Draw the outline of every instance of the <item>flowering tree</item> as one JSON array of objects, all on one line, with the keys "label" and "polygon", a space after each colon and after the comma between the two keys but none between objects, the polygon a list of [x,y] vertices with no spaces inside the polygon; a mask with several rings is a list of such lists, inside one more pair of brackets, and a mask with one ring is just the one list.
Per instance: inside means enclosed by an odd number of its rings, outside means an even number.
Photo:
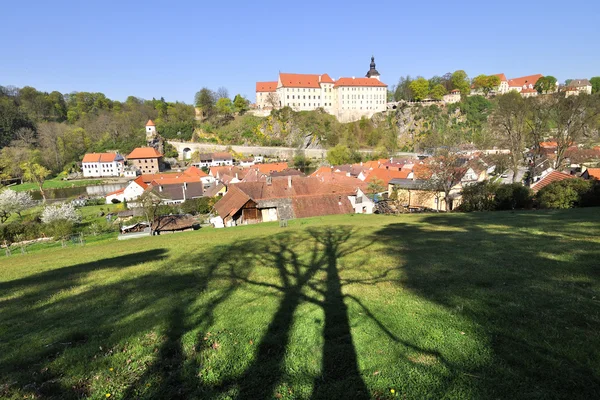
[{"label": "flowering tree", "polygon": [[68,203],[64,203],[60,204],[52,205],[45,207],[42,213],[41,219],[43,223],[49,224],[54,222],[63,220],[73,223],[79,222],[80,218],[79,214],[72,204]]},{"label": "flowering tree", "polygon": [[25,210],[34,206],[35,204],[30,194],[26,192],[16,192],[10,189],[6,189],[0,193],[0,222],[4,223],[9,218],[11,214],[16,213],[21,217],[21,213]]}]

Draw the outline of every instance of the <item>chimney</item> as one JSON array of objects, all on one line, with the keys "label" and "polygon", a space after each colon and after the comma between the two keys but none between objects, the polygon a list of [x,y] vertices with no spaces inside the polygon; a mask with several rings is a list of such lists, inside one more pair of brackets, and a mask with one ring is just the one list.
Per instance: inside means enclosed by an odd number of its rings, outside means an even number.
[{"label": "chimney", "polygon": [[318,80],[320,84],[321,81],[321,75],[319,75]]},{"label": "chimney", "polygon": [[266,184],[270,186],[272,183],[272,178],[271,176],[267,176],[266,179]]},{"label": "chimney", "polygon": [[290,174],[288,177],[288,187],[291,188],[292,188],[292,177]]}]

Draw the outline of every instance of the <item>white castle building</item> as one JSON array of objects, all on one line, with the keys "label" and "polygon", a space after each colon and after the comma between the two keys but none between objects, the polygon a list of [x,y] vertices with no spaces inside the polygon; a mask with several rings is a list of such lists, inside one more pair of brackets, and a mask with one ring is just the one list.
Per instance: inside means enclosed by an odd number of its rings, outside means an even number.
[{"label": "white castle building", "polygon": [[356,121],[363,117],[371,117],[374,113],[386,111],[387,93],[387,85],[381,82],[379,73],[376,69],[374,58],[372,56],[370,68],[365,77],[340,77],[336,82],[327,74],[302,74],[280,73],[277,81],[256,83],[256,109],[261,110],[269,110],[288,106],[297,111],[307,111],[322,108],[327,112],[337,117],[339,121],[344,122]]}]

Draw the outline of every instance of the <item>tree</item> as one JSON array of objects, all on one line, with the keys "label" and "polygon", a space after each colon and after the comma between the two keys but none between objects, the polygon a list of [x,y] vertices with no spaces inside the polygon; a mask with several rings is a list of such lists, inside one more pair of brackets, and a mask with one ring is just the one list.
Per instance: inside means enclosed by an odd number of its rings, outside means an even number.
[{"label": "tree", "polygon": [[456,70],[458,71],[453,72],[451,76],[451,83],[452,89],[456,89],[460,90],[461,94],[464,96],[470,94],[470,84],[468,76],[465,71],[461,70]]},{"label": "tree", "polygon": [[590,80],[591,85],[592,83],[592,94],[595,94],[600,92],[600,76],[596,76],[598,77],[592,77]]},{"label": "tree", "polygon": [[442,84],[438,84],[433,87],[432,88],[430,92],[430,97],[436,100],[442,100],[443,96],[446,94],[446,90],[444,86]]},{"label": "tree", "polygon": [[219,87],[216,92],[215,95],[216,99],[229,98],[229,94],[227,89],[224,87]]},{"label": "tree", "polygon": [[510,151],[510,163],[513,173],[513,182],[516,182],[517,172],[523,158],[523,153],[525,145],[525,138],[528,112],[525,100],[520,94],[515,91],[510,92],[499,96],[497,106],[492,115],[492,125],[498,134],[500,140]]},{"label": "tree", "polygon": [[464,175],[466,170],[461,164],[461,162],[457,154],[450,152],[443,152],[435,156],[428,158],[425,164],[425,168],[417,173],[416,179],[422,179],[425,181],[423,189],[433,191],[436,195],[441,192],[446,205],[446,210],[449,211],[452,209],[452,200],[450,196],[451,190],[460,182]]},{"label": "tree", "polygon": [[408,75],[405,77],[401,77],[398,83],[395,88],[394,93],[394,100],[397,101],[403,100],[408,101],[413,99],[413,93],[410,87],[411,82],[412,84],[413,79]]},{"label": "tree", "polygon": [[46,202],[46,198],[45,193],[43,189],[43,185],[46,179],[50,175],[50,171],[41,165],[34,161],[34,159],[30,159],[21,165],[23,172],[23,176],[26,181],[32,182],[36,183],[39,189],[43,199],[44,204]]},{"label": "tree", "polygon": [[411,91],[413,94],[415,100],[421,101],[427,98],[429,94],[429,83],[424,77],[419,77],[419,78],[411,82],[409,86]]},{"label": "tree", "polygon": [[378,178],[373,178],[368,184],[368,185],[367,189],[369,193],[374,194],[380,193],[385,191],[386,189],[385,182],[382,180]]},{"label": "tree", "polygon": [[272,109],[273,110],[277,109],[279,105],[279,102],[277,94],[275,92],[271,92],[266,96],[265,101],[266,105]]},{"label": "tree", "polygon": [[475,89],[479,89],[483,91],[484,95],[488,95],[490,91],[494,90],[499,86],[501,82],[499,77],[495,75],[485,75],[481,74],[483,75],[479,75],[473,79],[473,85]]},{"label": "tree", "polygon": [[160,208],[162,204],[162,198],[155,192],[147,190],[138,198],[137,203],[142,209],[150,226],[150,231],[152,235],[152,228],[155,222],[160,215]]},{"label": "tree", "polygon": [[541,208],[551,208],[566,209],[581,206],[582,200],[586,194],[592,190],[593,183],[590,181],[579,179],[567,179],[561,181],[553,182],[541,189],[537,195],[537,199]]},{"label": "tree", "polygon": [[557,86],[557,80],[555,77],[551,76],[544,76],[540,78],[539,78],[535,85],[534,84],[534,88],[537,92],[541,94],[555,91]]},{"label": "tree", "polygon": [[216,100],[215,99],[215,95],[212,91],[205,87],[195,94],[195,105],[200,108],[203,112],[205,117],[212,115],[215,105]]},{"label": "tree", "polygon": [[228,98],[224,97],[217,99],[216,105],[215,107],[217,112],[222,115],[229,115],[233,113],[233,105],[232,101]]},{"label": "tree", "polygon": [[233,103],[234,111],[241,115],[245,113],[248,109],[248,100],[239,94],[237,94],[234,99]]},{"label": "tree", "polygon": [[26,192],[16,192],[10,189],[0,192],[0,223],[4,223],[14,212],[21,217],[21,213],[25,210],[34,206],[35,204],[30,194]]},{"label": "tree", "polygon": [[340,165],[350,163],[352,159],[352,154],[350,149],[345,145],[339,144],[327,151],[327,158],[328,162],[332,165]]},{"label": "tree", "polygon": [[66,220],[72,223],[76,223],[80,221],[80,216],[78,212],[75,208],[71,203],[62,203],[46,206],[43,211],[41,217],[42,222],[46,224],[50,224],[56,221],[62,220]]}]

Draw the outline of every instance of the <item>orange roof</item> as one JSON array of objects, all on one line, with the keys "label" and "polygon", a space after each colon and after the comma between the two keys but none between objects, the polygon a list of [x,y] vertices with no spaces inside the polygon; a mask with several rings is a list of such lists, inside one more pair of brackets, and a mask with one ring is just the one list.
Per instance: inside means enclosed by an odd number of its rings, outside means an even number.
[{"label": "orange roof", "polygon": [[334,83],[332,79],[326,74],[321,75],[315,74],[300,74],[280,73],[279,78],[283,87],[300,88],[320,88],[320,83]]},{"label": "orange roof", "polygon": [[106,194],[105,197],[107,197],[113,195],[120,194],[124,192],[124,188],[117,190]]},{"label": "orange roof", "polygon": [[550,148],[551,147],[557,147],[558,145],[556,141],[549,141],[545,142],[540,142],[540,147]]},{"label": "orange roof", "polygon": [[373,78],[340,78],[335,82],[335,87],[346,86],[359,86],[380,87],[387,87],[387,85],[377,79]]},{"label": "orange roof", "polygon": [[138,147],[133,150],[127,157],[129,159],[136,159],[157,158],[164,156],[161,154],[155,149],[151,147]]},{"label": "orange roof", "polygon": [[191,166],[183,172],[185,175],[192,176],[204,177],[208,176],[205,172],[198,168],[194,166]]},{"label": "orange roof", "polygon": [[507,81],[507,79],[504,73],[499,73],[501,74],[496,74],[492,75],[495,76],[499,77],[499,78],[501,82],[503,81]]},{"label": "orange roof", "polygon": [[256,82],[256,92],[275,92],[277,87],[278,83],[277,81],[273,82]]},{"label": "orange roof", "polygon": [[586,171],[587,171],[589,176],[592,178],[599,180],[600,180],[600,168],[587,168]]},{"label": "orange roof", "polygon": [[262,173],[267,174],[271,172],[279,172],[284,170],[288,168],[288,166],[287,162],[280,162],[278,163],[254,164],[250,169],[250,170],[255,169]]},{"label": "orange roof", "polygon": [[368,172],[365,181],[369,183],[376,179],[380,180],[387,184],[393,179],[407,179],[411,171],[402,171],[383,169],[375,169]]},{"label": "orange roof", "polygon": [[511,79],[508,81],[509,87],[522,87],[529,84],[533,85],[544,75],[538,74],[527,76],[516,78]]},{"label": "orange roof", "polygon": [[149,119],[146,125],[147,126],[155,126],[155,123],[150,119]]},{"label": "orange roof", "polygon": [[88,153],[84,155],[82,162],[88,163],[93,162],[114,162],[118,155],[118,153]]},{"label": "orange roof", "polygon": [[149,186],[143,181],[142,176],[138,176],[133,182],[134,182],[144,189],[145,189]]},{"label": "orange roof", "polygon": [[538,91],[532,88],[525,88],[521,90],[521,93],[535,93]]},{"label": "orange roof", "polygon": [[569,179],[575,178],[574,176],[564,173],[557,171],[552,171],[540,180],[536,182],[531,185],[531,189],[535,192],[537,192],[546,186],[553,182]]}]

